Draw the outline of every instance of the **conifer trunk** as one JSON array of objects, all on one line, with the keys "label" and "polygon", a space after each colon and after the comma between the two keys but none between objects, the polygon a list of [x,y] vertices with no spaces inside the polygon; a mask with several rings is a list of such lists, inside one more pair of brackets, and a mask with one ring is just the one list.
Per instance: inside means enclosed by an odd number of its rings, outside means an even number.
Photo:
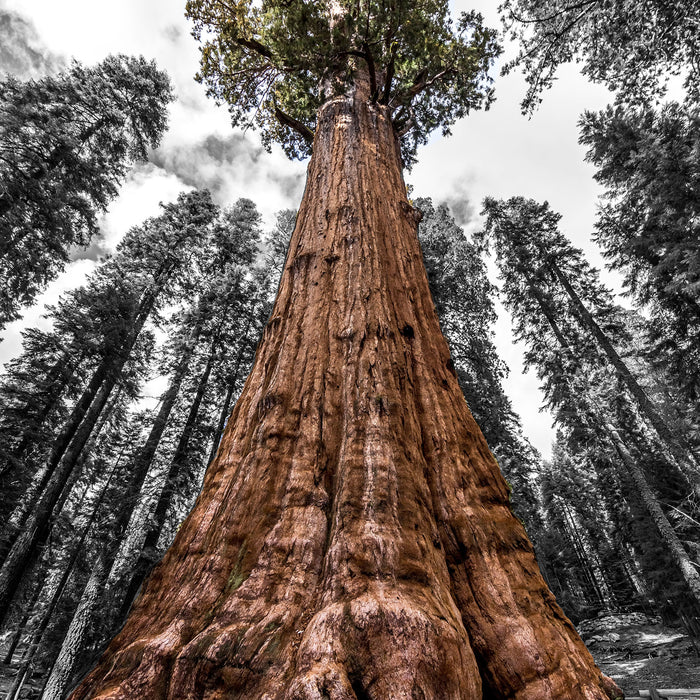
[{"label": "conifer trunk", "polygon": [[[131,332],[125,341],[120,353],[102,360],[62,432],[53,445],[46,474],[41,482],[43,490],[31,511],[25,509],[25,519],[8,523],[3,538],[12,543],[0,569],[0,626],[4,622],[23,577],[37,551],[43,544],[50,533],[52,516],[60,511],[62,497],[67,496],[71,486],[71,477],[77,478],[78,459],[93,432],[114,388],[118,381],[146,321],[152,312],[160,289],[155,285],[148,288],[140,302]],[[158,275],[157,281],[162,283],[166,275]]]},{"label": "conifer trunk", "polygon": [[593,554],[594,550],[589,541],[585,529],[581,527],[578,517],[578,513],[572,510],[563,498],[555,497],[559,504],[564,517],[564,522],[568,537],[585,577],[596,600],[594,602],[603,610],[612,611],[615,607],[613,598],[601,567],[597,566]]},{"label": "conifer trunk", "polygon": [[[660,506],[658,499],[649,485],[645,474],[640,466],[630,453],[627,446],[611,423],[598,421],[594,403],[586,394],[580,395],[573,386],[568,385],[572,396],[578,395],[584,408],[584,412],[591,417],[591,422],[616,450],[639,492],[643,504],[663,541],[668,547],[686,585],[689,596],[700,611],[700,576],[694,568],[687,553]],[[551,312],[549,307],[538,292],[535,286],[531,288],[541,310],[563,350],[574,360],[573,352]]]},{"label": "conifer trunk", "polygon": [[84,644],[84,637],[95,614],[107,571],[103,558],[99,557],[83,590],[81,598],[62,643],[59,653],[52,667],[41,695],[41,700],[60,700],[64,698]]},{"label": "conifer trunk", "polygon": [[[145,534],[137,560],[123,578],[125,592],[119,614],[118,620],[125,619],[134,600],[155,559],[153,555],[156,550],[180,478],[186,465],[187,450],[198,416],[201,404],[208,385],[214,359],[214,345],[212,345],[206,365],[198,383],[198,387],[166,476],[155,509],[145,525]],[[229,403],[234,386],[233,381],[229,387],[225,403]]]},{"label": "conifer trunk", "polygon": [[630,453],[615,427],[608,423],[605,427],[615,448],[620,456],[637,490],[640,499],[647,511],[658,532],[661,539],[669,551],[682,576],[687,588],[687,595],[695,609],[696,614],[700,612],[700,575],[694,566],[692,560],[662,509],[656,496],[649,485],[645,475],[638,463]]},{"label": "conifer trunk", "polygon": [[250,317],[242,336],[233,370],[227,378],[226,384],[227,388],[226,393],[219,416],[219,420],[207,463],[210,464],[216,456],[224,429],[231,412],[231,406],[235,390],[239,383],[240,379],[242,361],[249,341],[248,337],[252,323],[252,317]]},{"label": "conifer trunk", "polygon": [[520,700],[602,699],[620,692],[600,672],[543,581],[522,526],[510,510],[507,486],[462,396],[430,296],[416,231],[416,214],[407,201],[397,142],[386,108],[358,95],[330,100],[320,110],[306,188],[276,302],[249,376],[195,507],[133,607],[131,615],[98,664],[73,695],[72,699],[184,698],[315,699],[350,700],[406,698],[475,700],[484,697]]},{"label": "conifer trunk", "polygon": [[102,412],[117,381],[127,357],[123,357],[114,371],[105,378],[90,407],[63,456],[54,469],[39,499],[25,521],[0,569],[0,627],[4,621],[17,594],[21,583],[33,560],[44,545],[51,531],[53,516],[61,511],[63,504],[79,474],[78,461],[84,448],[93,432]]},{"label": "conifer trunk", "polygon": [[7,555],[22,529],[26,529],[26,523],[37,501],[47,486],[72,440],[109,373],[108,359],[104,359],[96,369],[59,433],[53,443],[46,467],[40,481],[29,490],[29,497],[25,497],[4,527],[0,537],[0,561],[5,565]]},{"label": "conifer trunk", "polygon": [[[40,431],[45,421],[58,405],[66,389],[85,356],[85,352],[77,352],[71,347],[58,360],[47,373],[45,381],[50,388],[47,399],[34,418],[30,418],[34,425],[24,431],[16,447],[12,448],[11,455],[14,460],[20,460],[37,440],[36,433]],[[0,478],[10,469],[12,464],[8,461],[0,466]],[[30,417],[33,411],[31,404],[28,400],[23,410],[25,416]]]},{"label": "conifer trunk", "polygon": [[[42,585],[37,585],[37,595],[50,592],[51,596],[49,601],[38,620],[28,639],[28,645],[23,657],[16,675],[13,694],[8,694],[7,700],[11,699],[19,694],[27,673],[33,664],[35,655],[42,644],[45,633],[54,618],[54,614],[62,597],[77,562],[82,553],[86,540],[99,513],[104,499],[114,476],[119,466],[119,459],[113,467],[94,504],[89,518],[83,527],[80,536],[75,544],[69,560],[64,568],[59,581],[46,591]],[[34,604],[26,611],[28,616]]]},{"label": "conifer trunk", "polygon": [[16,650],[25,633],[28,622],[43,591],[43,586],[40,581],[35,587],[30,599],[24,603],[24,611],[20,620],[13,632],[6,652],[2,662],[7,666],[11,666],[15,655]]},{"label": "conifer trunk", "polygon": [[214,363],[216,347],[217,342],[213,340],[210,349],[204,369],[198,380],[197,387],[181,434],[176,447],[169,472],[180,471],[185,462],[189,448],[189,444],[196,426],[202,402],[208,387],[211,373]]},{"label": "conifer trunk", "polygon": [[564,288],[574,307],[576,314],[583,326],[589,330],[624,384],[632,395],[640,411],[655,431],[666,450],[671,453],[670,458],[677,462],[679,469],[686,475],[692,486],[695,494],[700,495],[700,477],[694,455],[687,445],[681,446],[678,439],[674,434],[618,353],[609,339],[578,295],[566,276],[555,262],[551,260],[550,267],[555,277]]}]

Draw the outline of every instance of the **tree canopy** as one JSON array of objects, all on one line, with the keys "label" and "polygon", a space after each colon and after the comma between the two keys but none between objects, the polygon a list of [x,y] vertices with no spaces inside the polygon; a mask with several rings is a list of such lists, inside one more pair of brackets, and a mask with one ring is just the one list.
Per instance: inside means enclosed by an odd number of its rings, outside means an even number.
[{"label": "tree canopy", "polygon": [[133,162],[146,159],[148,147],[157,147],[167,125],[167,106],[173,96],[168,76],[143,58],[114,55],[93,67],[85,67],[76,62],[65,72],[37,80],[21,81],[9,75],[0,80],[0,282],[0,326],[16,317],[21,305],[31,302],[44,285],[60,271],[68,260],[71,246],[85,246],[98,231],[97,217],[116,195],[129,167]]},{"label": "tree canopy", "polygon": [[448,134],[450,125],[473,109],[488,105],[492,98],[488,69],[500,50],[495,31],[484,27],[481,15],[475,12],[463,13],[455,23],[450,17],[447,0],[397,1],[373,0],[362,4],[346,0],[303,2],[296,0],[265,0],[259,5],[247,0],[188,0],[187,15],[193,22],[193,35],[203,42],[199,80],[206,84],[210,95],[228,104],[233,126],[259,127],[265,145],[278,141],[290,157],[301,158],[310,153],[317,110],[325,101],[348,91],[360,80],[367,81],[371,100],[389,107],[397,131],[402,137],[404,159],[410,164],[416,149],[436,127]]},{"label": "tree canopy", "polygon": [[595,236],[612,268],[623,272],[626,289],[651,315],[655,340],[653,354],[659,364],[670,368],[690,397],[697,397],[700,387],[697,373],[700,332],[700,172],[698,158],[700,146],[700,113],[696,109],[672,101],[659,109],[611,107],[598,113],[585,112],[581,120],[581,142],[588,147],[587,159],[598,168],[595,178],[607,188],[597,218]]},{"label": "tree canopy", "polygon": [[690,95],[696,95],[699,75],[700,41],[697,25],[700,4],[699,0],[623,0],[615,3],[604,0],[505,0],[500,7],[506,27],[522,45],[518,56],[504,67],[505,72],[521,67],[530,86],[522,103],[523,111],[532,112],[541,100],[541,93],[553,85],[559,65],[573,62],[582,63],[582,73],[595,82],[602,83],[617,93],[618,100],[639,105],[664,94],[671,77],[682,76]]}]

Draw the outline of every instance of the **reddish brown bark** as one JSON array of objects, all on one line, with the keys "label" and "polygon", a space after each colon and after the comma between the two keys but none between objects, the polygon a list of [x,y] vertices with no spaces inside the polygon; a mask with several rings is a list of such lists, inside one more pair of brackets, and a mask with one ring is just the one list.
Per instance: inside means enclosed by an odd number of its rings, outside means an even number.
[{"label": "reddish brown bark", "polygon": [[131,616],[98,665],[71,697],[82,698],[255,698],[295,700],[442,699],[513,698],[519,700],[576,698],[602,700],[618,690],[604,678],[544,583],[522,526],[510,511],[506,484],[461,394],[430,297],[412,210],[407,201],[396,140],[385,107],[359,99],[337,98],[321,108],[307,184],[275,306],[250,374],[194,509],[132,609]]}]

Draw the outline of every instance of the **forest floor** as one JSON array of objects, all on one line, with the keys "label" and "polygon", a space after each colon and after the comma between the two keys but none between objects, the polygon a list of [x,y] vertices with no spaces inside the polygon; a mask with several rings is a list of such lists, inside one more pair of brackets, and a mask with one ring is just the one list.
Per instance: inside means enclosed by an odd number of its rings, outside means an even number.
[{"label": "forest floor", "polygon": [[700,658],[691,640],[681,628],[664,625],[661,620],[637,613],[609,615],[579,623],[578,630],[601,670],[616,681],[628,696],[637,696],[640,689],[700,688]]},{"label": "forest floor", "polygon": [[[700,659],[689,637],[680,628],[663,625],[659,619],[636,613],[609,615],[579,623],[578,630],[601,669],[607,675],[613,678],[629,697],[638,696],[640,689],[700,688]],[[0,666],[0,697],[4,697],[11,683],[16,669]],[[20,697],[24,700],[36,699],[38,692],[31,678]]]}]

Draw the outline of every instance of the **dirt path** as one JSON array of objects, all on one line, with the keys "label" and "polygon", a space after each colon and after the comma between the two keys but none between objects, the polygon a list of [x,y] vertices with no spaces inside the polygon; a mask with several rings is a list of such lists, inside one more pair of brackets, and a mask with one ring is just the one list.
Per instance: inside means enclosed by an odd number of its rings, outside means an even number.
[{"label": "dirt path", "polygon": [[578,629],[600,668],[617,682],[629,697],[638,694],[639,689],[660,688],[700,688],[700,659],[690,639],[682,629],[663,625],[658,618],[651,618],[641,614],[635,613],[622,615],[611,615],[579,623]]}]

